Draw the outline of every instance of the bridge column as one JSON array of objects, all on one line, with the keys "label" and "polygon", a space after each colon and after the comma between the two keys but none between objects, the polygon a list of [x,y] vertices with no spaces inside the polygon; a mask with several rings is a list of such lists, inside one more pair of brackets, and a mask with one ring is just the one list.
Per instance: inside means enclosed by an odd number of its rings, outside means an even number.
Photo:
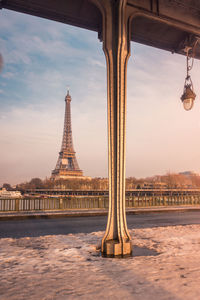
[{"label": "bridge column", "polygon": [[102,252],[105,256],[119,256],[130,255],[132,251],[131,239],[127,228],[125,208],[125,139],[126,135],[125,131],[126,125],[126,85],[127,63],[130,53],[129,19],[126,13],[126,0],[100,0],[103,18],[103,28],[102,33],[103,49],[105,54],[107,66],[107,89],[108,111],[108,136],[109,158],[109,211],[106,231],[102,240],[102,244],[101,248]]}]

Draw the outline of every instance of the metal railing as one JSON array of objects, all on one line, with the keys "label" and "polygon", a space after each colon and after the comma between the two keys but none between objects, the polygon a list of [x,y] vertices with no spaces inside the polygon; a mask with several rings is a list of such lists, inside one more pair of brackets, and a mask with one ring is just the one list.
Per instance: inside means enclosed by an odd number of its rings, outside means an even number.
[{"label": "metal railing", "polygon": [[[107,195],[101,196],[89,196],[68,196],[40,198],[34,198],[26,197],[28,198],[8,199],[0,199],[0,211],[35,211],[50,210],[85,209],[108,209],[109,202]],[[126,208],[141,207],[163,206],[184,205],[200,205],[200,191],[168,191],[166,194],[166,191],[149,191],[142,190],[134,192],[126,193]]]},{"label": "metal railing", "polygon": [[99,209],[103,208],[108,208],[108,197],[73,197],[74,198],[68,197],[65,197],[61,198],[47,198],[43,199],[37,198],[15,199],[0,199],[0,211],[25,211],[48,210],[56,210],[77,209],[88,209],[99,208]]}]

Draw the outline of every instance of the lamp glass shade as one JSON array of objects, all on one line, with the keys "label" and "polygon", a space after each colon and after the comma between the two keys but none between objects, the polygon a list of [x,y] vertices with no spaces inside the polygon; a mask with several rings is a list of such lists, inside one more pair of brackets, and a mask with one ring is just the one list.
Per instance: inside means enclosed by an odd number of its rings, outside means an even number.
[{"label": "lamp glass shade", "polygon": [[192,98],[187,98],[183,100],[183,105],[185,110],[187,110],[187,111],[192,109],[194,103],[194,99]]},{"label": "lamp glass shade", "polygon": [[196,95],[191,87],[191,84],[187,85],[184,86],[184,91],[182,97],[181,95],[181,99],[183,103],[184,109],[187,110],[187,111],[192,109]]}]

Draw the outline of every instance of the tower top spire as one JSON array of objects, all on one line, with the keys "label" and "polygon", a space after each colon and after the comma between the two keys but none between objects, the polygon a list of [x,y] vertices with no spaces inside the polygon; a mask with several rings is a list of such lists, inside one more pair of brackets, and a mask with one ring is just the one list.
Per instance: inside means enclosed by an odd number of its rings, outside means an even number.
[{"label": "tower top spire", "polygon": [[66,103],[67,102],[71,102],[71,97],[69,93],[69,87],[67,90],[67,94],[65,98]]}]

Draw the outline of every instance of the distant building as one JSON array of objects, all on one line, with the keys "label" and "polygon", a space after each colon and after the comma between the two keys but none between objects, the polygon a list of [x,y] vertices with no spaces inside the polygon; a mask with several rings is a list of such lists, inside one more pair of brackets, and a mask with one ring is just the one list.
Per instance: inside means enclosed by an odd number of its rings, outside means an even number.
[{"label": "distant building", "polygon": [[193,176],[198,176],[200,175],[192,171],[185,171],[183,172],[179,172],[180,175],[183,175],[189,178]]},{"label": "distant building", "polygon": [[141,188],[148,189],[165,189],[167,188],[167,184],[164,182],[154,182],[150,183],[148,182],[144,182],[141,186]]},{"label": "distant building", "polygon": [[1,191],[0,189],[0,199],[6,199],[17,198],[21,198],[22,196],[20,191],[7,191],[4,187]]}]

